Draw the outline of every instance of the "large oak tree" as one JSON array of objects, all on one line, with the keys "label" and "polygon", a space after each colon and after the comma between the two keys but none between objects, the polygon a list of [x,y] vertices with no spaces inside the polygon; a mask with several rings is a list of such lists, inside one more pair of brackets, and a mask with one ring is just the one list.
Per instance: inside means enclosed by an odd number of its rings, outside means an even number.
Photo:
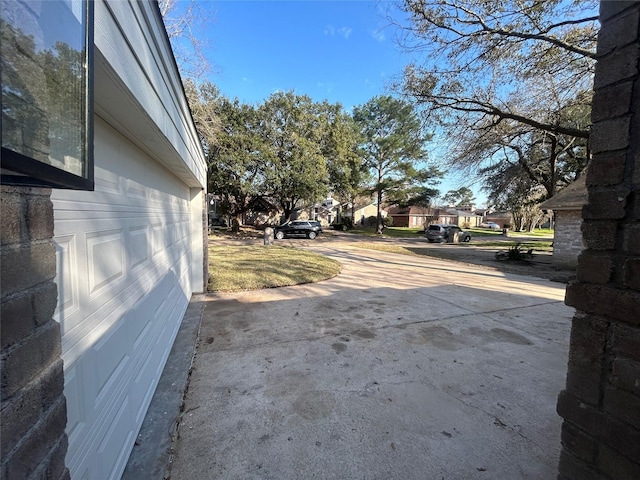
[{"label": "large oak tree", "polygon": [[520,186],[508,203],[527,201],[530,205],[550,196],[577,177],[587,164],[589,157],[587,145],[590,127],[590,111],[597,31],[597,1],[509,0],[497,2],[478,0],[404,0],[403,5],[410,21],[405,26],[404,44],[422,58],[405,68],[403,89],[422,106],[451,142],[445,160],[455,169],[480,176],[491,197],[504,199],[504,180],[517,174]]},{"label": "large oak tree", "polygon": [[265,153],[266,166],[265,175],[265,193],[276,202],[283,212],[284,220],[289,220],[293,212],[305,204],[317,202],[326,196],[328,188],[327,162],[322,148],[323,138],[327,131],[326,105],[315,103],[307,95],[298,95],[290,91],[273,93],[259,108],[258,112],[260,120],[260,133],[266,146]]}]

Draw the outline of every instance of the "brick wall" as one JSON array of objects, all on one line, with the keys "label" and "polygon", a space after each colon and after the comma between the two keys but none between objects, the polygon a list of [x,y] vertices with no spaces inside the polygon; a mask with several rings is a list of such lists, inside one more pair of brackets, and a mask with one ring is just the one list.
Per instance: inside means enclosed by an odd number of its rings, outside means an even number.
[{"label": "brick wall", "polygon": [[50,199],[50,190],[31,188],[1,186],[0,191],[0,245],[1,277],[0,281],[1,301],[0,321],[1,335],[1,386],[0,435],[1,463],[0,478],[7,480],[33,478],[56,480],[70,478],[65,463],[67,440],[65,433],[66,421],[66,404],[63,392],[63,369],[62,365],[60,327],[52,318],[57,302],[57,290],[54,280],[56,269],[55,248],[53,242],[53,209]]},{"label": "brick wall", "polygon": [[556,220],[554,236],[554,241],[553,262],[557,264],[575,266],[579,255],[585,247],[581,233],[582,217],[582,212],[579,210],[558,210],[556,213]]},{"label": "brick wall", "polygon": [[600,8],[601,30],[599,37],[592,121],[591,149],[594,154],[587,177],[589,200],[583,211],[583,236],[587,248],[578,258],[577,281],[567,287],[566,303],[576,308],[572,329],[566,388],[559,396],[558,412],[564,419],[562,431],[562,449],[559,466],[559,479],[577,479],[623,480],[640,478],[640,72],[640,2],[623,2],[603,1]]}]

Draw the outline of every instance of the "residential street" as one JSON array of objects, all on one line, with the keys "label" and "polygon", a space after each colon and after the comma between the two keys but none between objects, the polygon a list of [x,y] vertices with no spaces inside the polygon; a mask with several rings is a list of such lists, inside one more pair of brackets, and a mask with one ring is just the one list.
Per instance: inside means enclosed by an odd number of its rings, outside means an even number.
[{"label": "residential street", "polygon": [[172,480],[231,479],[555,479],[560,448],[560,420],[555,411],[557,395],[564,386],[572,309],[563,304],[565,285],[534,277],[515,275],[423,257],[412,257],[365,250],[339,241],[302,242],[298,244],[340,260],[344,271],[336,278],[316,284],[240,293],[208,295],[194,365],[171,468]]}]

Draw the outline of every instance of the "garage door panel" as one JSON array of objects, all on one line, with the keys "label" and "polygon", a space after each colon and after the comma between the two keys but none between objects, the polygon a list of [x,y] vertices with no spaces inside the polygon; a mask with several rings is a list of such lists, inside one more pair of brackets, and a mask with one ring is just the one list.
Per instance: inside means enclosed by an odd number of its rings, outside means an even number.
[{"label": "garage door panel", "polygon": [[107,169],[96,166],[94,174],[95,180],[95,190],[99,192],[114,193],[118,195],[122,195],[122,177],[115,172]]},{"label": "garage door panel", "polygon": [[129,226],[128,239],[129,265],[131,270],[142,267],[149,258],[149,246],[148,225],[138,225],[134,226]]},{"label": "garage door panel", "polygon": [[133,441],[135,434],[132,428],[132,419],[130,415],[131,404],[127,395],[118,404],[113,416],[110,420],[109,425],[97,449],[97,456],[100,478],[104,478],[105,480],[118,479],[129,454],[129,449],[128,445]]},{"label": "garage door panel", "polygon": [[141,183],[131,179],[126,179],[126,195],[133,199],[140,199],[146,202],[147,198],[147,188]]},{"label": "garage door panel", "polygon": [[65,384],[64,389],[67,406],[67,433],[70,442],[76,442],[82,435],[82,429],[86,428],[86,414],[84,390],[78,381],[77,366],[73,366],[65,369]]},{"label": "garage door panel", "polygon": [[153,364],[151,355],[147,355],[136,369],[138,371],[134,382],[136,387],[132,389],[132,399],[133,405],[139,405],[135,414],[135,419],[136,425],[143,422],[147,407],[150,403],[158,380],[154,374]]},{"label": "garage door panel", "polygon": [[77,277],[71,273],[77,271],[76,252],[76,235],[66,235],[57,237],[56,248],[56,256],[57,272],[59,280],[58,285],[58,298],[57,309],[66,311],[69,316],[79,309],[78,301],[79,295]]},{"label": "garage door panel", "polygon": [[90,297],[92,299],[106,288],[116,288],[118,282],[124,279],[125,273],[125,254],[123,234],[123,228],[115,229],[92,233],[87,235],[88,265],[89,270],[88,273]]},{"label": "garage door panel", "polygon": [[151,399],[190,297],[190,271],[191,191],[187,186],[100,120],[96,119],[95,166],[96,192],[54,191],[55,239],[58,243],[58,284],[61,294],[55,317],[61,324],[63,357],[65,368],[65,394],[68,398],[68,429],[69,445],[67,459],[72,478],[104,479],[120,475]]},{"label": "garage door panel", "polygon": [[121,383],[126,380],[125,371],[130,360],[129,353],[131,350],[131,342],[130,338],[126,333],[126,317],[112,328],[110,332],[103,336],[93,347],[91,354],[94,358],[92,361],[96,368],[95,373],[95,380],[98,386],[98,392],[95,401],[95,408],[100,409],[102,403],[117,395],[117,391],[122,388]]}]

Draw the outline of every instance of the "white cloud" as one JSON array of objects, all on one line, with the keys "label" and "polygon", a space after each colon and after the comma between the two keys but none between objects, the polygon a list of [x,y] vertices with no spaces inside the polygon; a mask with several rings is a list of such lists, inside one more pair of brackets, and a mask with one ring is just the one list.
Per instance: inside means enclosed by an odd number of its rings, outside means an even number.
[{"label": "white cloud", "polygon": [[330,36],[331,36],[335,35],[335,31],[336,31],[335,27],[332,25],[326,25],[324,30],[324,34]]},{"label": "white cloud", "polygon": [[346,27],[342,27],[341,29],[340,27],[339,33],[346,39],[348,39],[352,32],[352,28]]},{"label": "white cloud", "polygon": [[372,37],[377,41],[380,42],[384,42],[386,39],[384,32],[381,30],[373,30],[370,32]]},{"label": "white cloud", "polygon": [[332,93],[335,86],[335,83],[331,82],[317,82],[317,86],[318,88],[323,90],[328,93]]},{"label": "white cloud", "polygon": [[325,26],[324,30],[324,34],[328,36],[332,36],[339,35],[347,39],[348,39],[351,34],[353,29],[349,27],[343,27],[337,28],[333,25],[330,24]]}]

